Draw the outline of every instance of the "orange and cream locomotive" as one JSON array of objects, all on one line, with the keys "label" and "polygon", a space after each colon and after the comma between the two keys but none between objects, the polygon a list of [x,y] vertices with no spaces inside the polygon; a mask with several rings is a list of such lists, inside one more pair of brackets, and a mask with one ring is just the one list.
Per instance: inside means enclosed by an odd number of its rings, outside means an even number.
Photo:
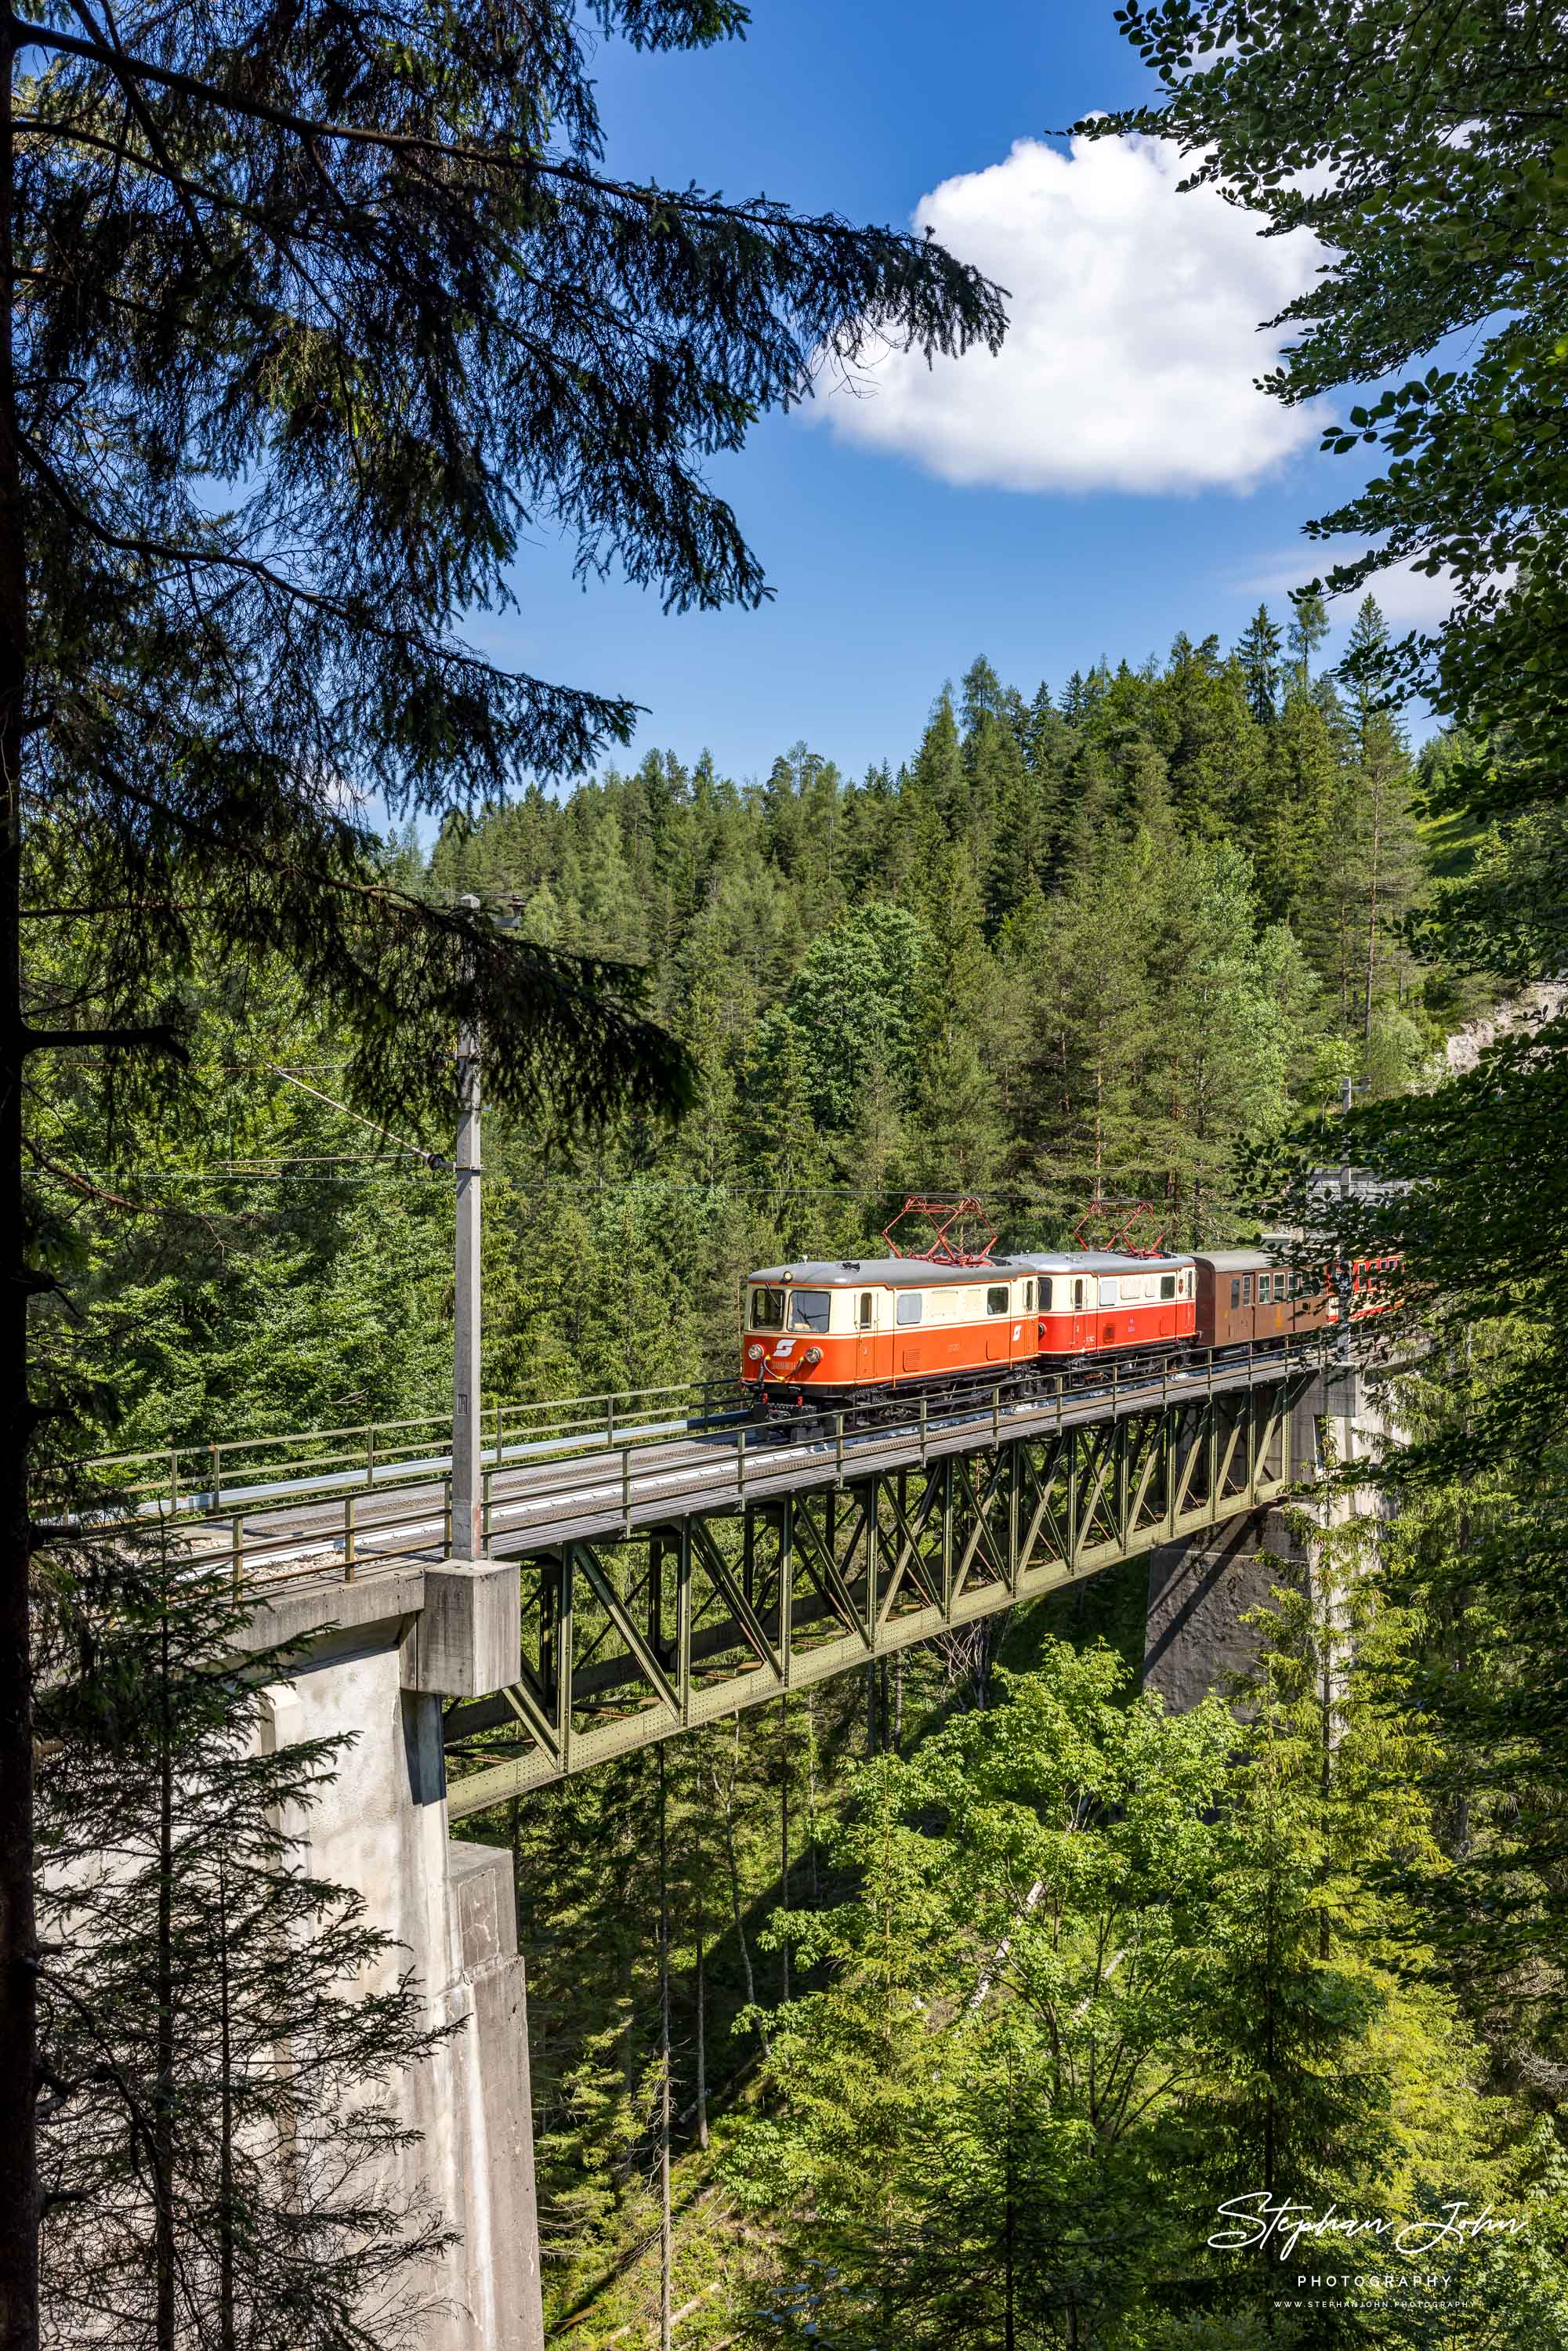
[{"label": "orange and cream locomotive", "polygon": [[[765,1406],[864,1400],[873,1392],[997,1385],[1017,1393],[1110,1357],[1158,1356],[1197,1349],[1271,1344],[1338,1321],[1340,1284],[1333,1276],[1302,1273],[1260,1249],[1166,1256],[1084,1250],[945,1262],[915,1257],[800,1262],[755,1271],[744,1282],[741,1374]],[[1391,1259],[1357,1265],[1347,1276],[1354,1320],[1381,1310],[1379,1278],[1396,1262]]]}]

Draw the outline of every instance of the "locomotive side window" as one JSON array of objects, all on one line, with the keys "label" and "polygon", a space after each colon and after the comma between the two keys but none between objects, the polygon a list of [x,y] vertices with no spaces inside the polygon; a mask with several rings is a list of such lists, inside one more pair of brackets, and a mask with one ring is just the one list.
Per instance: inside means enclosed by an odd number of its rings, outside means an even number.
[{"label": "locomotive side window", "polygon": [[902,1290],[897,1294],[896,1308],[896,1322],[902,1326],[918,1324],[922,1318],[922,1294],[915,1290]]},{"label": "locomotive side window", "polygon": [[1176,1277],[1173,1274],[1160,1276],[1160,1300],[1174,1300],[1176,1295]]},{"label": "locomotive side window", "polygon": [[1252,1303],[1253,1285],[1252,1276],[1249,1272],[1242,1277],[1242,1304],[1249,1304]]},{"label": "locomotive side window", "polygon": [[862,1331],[872,1329],[873,1322],[873,1298],[871,1292],[860,1293],[858,1307],[858,1327]]},{"label": "locomotive side window", "polygon": [[1035,1281],[1031,1279],[1025,1282],[1024,1300],[1023,1304],[1025,1312],[1034,1311],[1035,1302]]},{"label": "locomotive side window", "polygon": [[1039,1307],[1040,1311],[1047,1312],[1051,1311],[1052,1302],[1052,1283],[1051,1278],[1041,1278],[1039,1287]]},{"label": "locomotive side window", "polygon": [[760,1286],[752,1290],[751,1326],[755,1330],[776,1331],[783,1329],[785,1291],[780,1288]]},{"label": "locomotive side window", "polygon": [[1230,1305],[1232,1310],[1239,1310],[1240,1303],[1240,1282],[1239,1278],[1232,1278],[1230,1284]]},{"label": "locomotive side window", "polygon": [[1006,1315],[1009,1311],[1009,1292],[1006,1284],[988,1287],[987,1292],[987,1311],[988,1315]]},{"label": "locomotive side window", "polygon": [[791,1295],[789,1329],[825,1333],[829,1328],[831,1293],[824,1290],[795,1290]]},{"label": "locomotive side window", "polygon": [[1073,1305],[1075,1310],[1082,1310],[1084,1304],[1085,1284],[1083,1279],[1076,1279],[1073,1283]]},{"label": "locomotive side window", "polygon": [[1115,1306],[1119,1301],[1119,1291],[1118,1283],[1115,1278],[1107,1278],[1101,1280],[1099,1287],[1099,1301],[1102,1306]]},{"label": "locomotive side window", "polygon": [[1260,1303],[1270,1303],[1271,1299],[1271,1278],[1269,1273],[1260,1274],[1258,1285],[1258,1297]]}]

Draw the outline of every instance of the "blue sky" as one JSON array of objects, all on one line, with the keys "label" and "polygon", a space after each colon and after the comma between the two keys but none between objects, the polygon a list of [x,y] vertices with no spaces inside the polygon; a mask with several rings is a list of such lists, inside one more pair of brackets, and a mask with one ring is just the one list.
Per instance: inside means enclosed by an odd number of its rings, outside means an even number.
[{"label": "blue sky", "polygon": [[833,394],[816,419],[766,420],[740,455],[713,468],[777,591],[761,611],[664,617],[655,595],[615,582],[576,587],[567,550],[543,540],[528,549],[514,579],[520,609],[474,632],[487,650],[538,674],[629,694],[648,707],[634,748],[712,749],[723,773],[755,777],[798,738],[853,773],[914,748],[935,692],[981,652],[1027,693],[1097,660],[1163,653],[1178,627],[1233,641],[1266,588],[1282,618],[1285,586],[1319,567],[1299,525],[1350,488],[1353,463],[1316,456],[1317,429],[1250,392],[1250,377],[1269,356],[1252,324],[1311,267],[1207,197],[1177,197],[1151,158],[1012,150],[1143,92],[1142,68],[1115,32],[1109,0],[956,8],[947,0],[757,0],[751,37],[706,55],[648,59],[607,44],[600,55],[600,89],[614,169],[903,225],[924,196],[945,240],[1004,279],[1020,298],[1005,376],[982,354],[924,381],[890,362],[867,402]]}]

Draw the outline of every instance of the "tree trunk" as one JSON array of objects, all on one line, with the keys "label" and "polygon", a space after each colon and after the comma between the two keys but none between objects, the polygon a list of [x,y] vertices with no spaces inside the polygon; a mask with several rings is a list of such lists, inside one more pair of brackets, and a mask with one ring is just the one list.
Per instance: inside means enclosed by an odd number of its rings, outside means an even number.
[{"label": "tree trunk", "polygon": [[[787,1910],[789,1906],[790,1843],[789,1838],[789,1763],[788,1699],[782,1696],[779,1700],[782,1740],[780,1797],[780,1907]],[[790,1997],[789,1945],[785,1936],[780,1941],[780,1959],[781,2000],[787,2003]]]},{"label": "tree trunk", "polygon": [[808,1823],[810,1877],[810,1898],[813,1910],[821,1908],[817,1819],[817,1745],[814,1709],[814,1693],[808,1690],[806,1701],[808,1722]]},{"label": "tree trunk", "polygon": [[1373,786],[1373,823],[1369,887],[1366,984],[1364,1032],[1364,1040],[1369,1050],[1372,1031],[1379,876],[1382,787],[1380,779]]},{"label": "tree trunk", "polygon": [[[722,1814],[732,1901],[732,1912],[745,1982],[747,2006],[756,2003],[756,1991],[754,1972],[743,1920],[738,1865],[734,1834],[734,1802],[738,1766],[740,1719],[738,1714],[735,1717],[734,1750],[728,1787],[722,1804]],[[718,1792],[715,1771],[716,1798]]]},{"label": "tree trunk", "polygon": [[666,1750],[663,1740],[657,1745],[658,1825],[659,1982],[661,2071],[660,2083],[660,2351],[672,2351],[672,2233],[670,2158],[671,2153],[671,2026],[666,1812]]},{"label": "tree trunk", "polygon": [[219,2265],[219,2351],[235,2351],[234,2180],[233,2043],[225,1873],[220,1859],[218,1890],[220,2036],[221,2088],[220,2093]]},{"label": "tree trunk", "polygon": [[0,1570],[0,2304],[2,2351],[34,2351],[37,2342],[37,1936],[33,1885],[33,1762],[29,1598],[28,1454],[37,1422],[28,1392],[27,1322],[28,1280],[23,1245],[22,1087],[25,1037],[21,977],[22,719],[27,654],[26,562],[13,350],[15,279],[12,88],[16,26],[3,30],[6,108],[0,135],[0,1233],[7,1257],[0,1290],[0,1479],[4,1479],[4,1563]]},{"label": "tree trunk", "polygon": [[154,2337],[158,2351],[175,2351],[176,2253],[172,2208],[174,2114],[174,1973],[172,1935],[174,1772],[168,1701],[171,1670],[169,1630],[166,1607],[161,1625],[161,1669],[163,1698],[159,1763],[159,1820],[160,1865],[156,1928],[156,2084],[152,2121],[155,2213],[154,2251],[155,2282]]},{"label": "tree trunk", "polygon": [[695,2111],[697,2143],[704,2153],[709,2147],[706,2041],[706,1987],[705,1957],[706,1926],[700,1868],[696,1894],[695,1946]]}]

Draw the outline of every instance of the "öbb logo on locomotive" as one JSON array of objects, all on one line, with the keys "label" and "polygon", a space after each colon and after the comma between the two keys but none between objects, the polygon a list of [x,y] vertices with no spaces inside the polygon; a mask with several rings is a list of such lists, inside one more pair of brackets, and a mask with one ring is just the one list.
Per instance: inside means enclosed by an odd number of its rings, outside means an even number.
[{"label": "\u00f6bb logo on locomotive", "polygon": [[1336,1325],[1344,1298],[1353,1321],[1382,1311],[1394,1258],[1369,1259],[1342,1270],[1304,1270],[1261,1249],[1183,1254],[1088,1249],[992,1257],[988,1247],[979,1254],[802,1261],[753,1271],[743,1285],[740,1373],[764,1407],[862,1403],[889,1392],[1000,1385],[1014,1393],[1054,1385],[1065,1375],[1110,1359],[1156,1360],[1192,1352],[1285,1344],[1288,1338]]}]

